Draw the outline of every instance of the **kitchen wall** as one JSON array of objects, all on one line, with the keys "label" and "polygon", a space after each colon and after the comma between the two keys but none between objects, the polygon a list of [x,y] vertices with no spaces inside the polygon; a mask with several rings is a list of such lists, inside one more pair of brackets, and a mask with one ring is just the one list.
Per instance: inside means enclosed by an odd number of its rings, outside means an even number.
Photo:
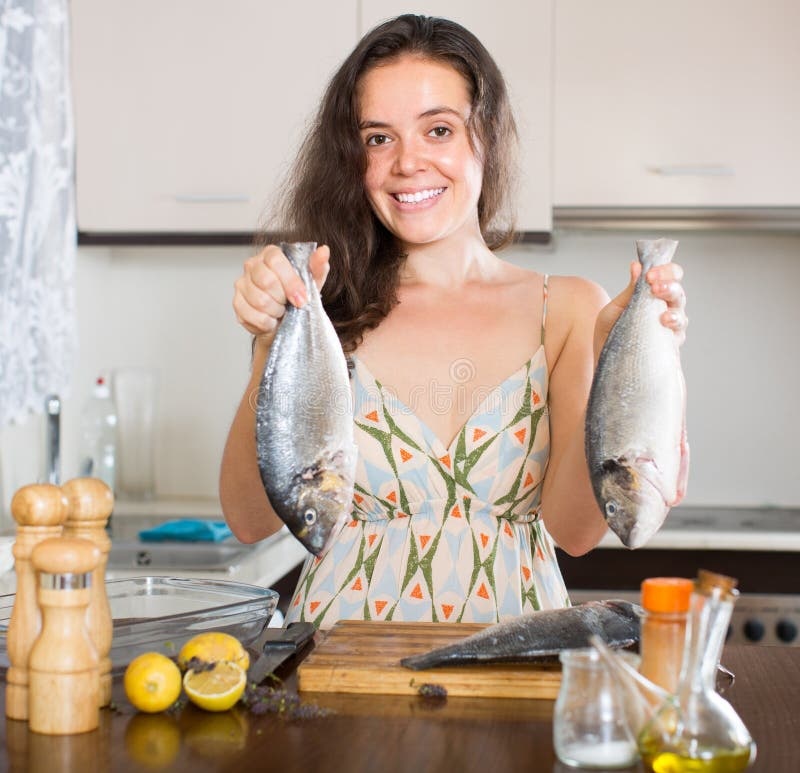
[{"label": "kitchen wall", "polygon": [[[219,461],[227,430],[248,375],[249,337],[234,321],[230,304],[233,284],[249,251],[245,248],[93,248],[79,249],[77,283],[80,350],[70,394],[64,397],[62,432],[62,473],[65,478],[77,473],[78,413],[96,375],[115,367],[144,366],[156,369],[159,378],[156,462],[158,497],[216,498]],[[682,358],[689,391],[688,422],[692,459],[687,505],[800,505],[800,476],[797,472],[800,411],[797,394],[800,372],[797,342],[800,320],[797,290],[800,285],[800,235],[690,233],[658,234],[680,238],[678,258],[685,268],[691,322]],[[556,232],[551,246],[521,246],[505,254],[515,263],[549,273],[586,275],[614,293],[627,281],[627,263],[635,254],[633,240],[644,233]],[[38,417],[0,432],[0,457],[3,513],[0,528],[9,528],[8,503],[16,487],[41,477],[44,424]]]}]

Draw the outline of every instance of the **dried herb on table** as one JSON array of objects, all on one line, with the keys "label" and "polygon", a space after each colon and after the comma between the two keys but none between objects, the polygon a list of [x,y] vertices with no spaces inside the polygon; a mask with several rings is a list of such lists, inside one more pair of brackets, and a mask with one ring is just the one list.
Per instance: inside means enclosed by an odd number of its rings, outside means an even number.
[{"label": "dried herb on table", "polygon": [[418,687],[418,692],[420,696],[427,698],[443,699],[447,697],[447,689],[442,685],[430,683],[424,683]]},{"label": "dried herb on table", "polygon": [[300,700],[299,696],[282,688],[249,683],[240,701],[255,715],[275,714],[286,720],[300,720],[326,717],[334,713],[331,709],[321,707],[313,703],[305,703]]}]

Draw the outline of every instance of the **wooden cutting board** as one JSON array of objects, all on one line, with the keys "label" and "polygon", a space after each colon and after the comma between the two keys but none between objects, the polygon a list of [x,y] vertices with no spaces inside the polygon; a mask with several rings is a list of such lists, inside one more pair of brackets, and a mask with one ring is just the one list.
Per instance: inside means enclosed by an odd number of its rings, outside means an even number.
[{"label": "wooden cutting board", "polygon": [[400,665],[399,659],[453,643],[486,627],[479,624],[422,623],[358,621],[343,621],[336,624],[298,668],[298,686],[301,691],[417,695],[420,685],[427,683],[444,686],[450,696],[556,699],[559,690],[561,675],[559,664],[486,664],[443,667],[421,671],[410,670]]}]

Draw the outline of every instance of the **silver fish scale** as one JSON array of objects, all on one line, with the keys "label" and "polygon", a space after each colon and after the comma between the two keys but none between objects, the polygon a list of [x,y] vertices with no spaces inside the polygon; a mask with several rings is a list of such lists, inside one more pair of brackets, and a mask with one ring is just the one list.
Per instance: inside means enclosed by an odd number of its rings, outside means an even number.
[{"label": "silver fish scale", "polygon": [[[309,300],[301,309],[288,305],[271,347],[259,390],[256,412],[256,437],[258,462],[263,484],[271,505],[297,537],[303,526],[296,495],[299,476],[321,468],[334,469],[343,479],[340,512],[328,513],[325,538],[348,513],[351,500],[356,454],[353,438],[353,415],[352,398],[346,361],[333,326],[323,308],[321,298],[308,268],[308,258],[316,247],[315,243],[281,244],[282,250],[303,279]],[[319,554],[324,546],[299,537],[312,552]]]},{"label": "silver fish scale", "polygon": [[594,634],[599,635],[613,648],[630,647],[639,641],[641,608],[624,600],[610,599],[601,601],[593,601],[567,608],[537,611],[496,624],[452,644],[400,660],[404,667],[418,670],[465,663],[522,662],[537,662],[555,659],[561,650],[589,647],[589,637]]},{"label": "silver fish scale", "polygon": [[[685,391],[678,349],[673,332],[660,323],[660,316],[666,308],[664,301],[653,296],[644,274],[653,266],[669,262],[678,242],[662,239],[636,242],[643,268],[629,304],[617,320],[603,348],[594,377],[587,409],[586,428],[586,456],[598,501],[603,509],[599,488],[603,464],[608,460],[623,460],[626,464],[635,465],[637,459],[654,460],[647,470],[667,503],[674,501],[681,459],[680,446],[684,423]],[[654,532],[660,524],[642,524],[646,532]],[[669,507],[665,504],[663,514],[664,518]]]}]

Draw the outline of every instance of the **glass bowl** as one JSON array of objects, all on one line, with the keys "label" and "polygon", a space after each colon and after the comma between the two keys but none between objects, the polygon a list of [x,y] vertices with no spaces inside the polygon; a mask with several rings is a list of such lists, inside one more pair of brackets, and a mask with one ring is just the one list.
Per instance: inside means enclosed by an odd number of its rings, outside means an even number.
[{"label": "glass bowl", "polygon": [[[197,634],[206,631],[221,631],[233,635],[246,646],[253,642],[269,621],[277,606],[279,594],[273,590],[231,581],[144,576],[106,581],[106,587],[113,619],[112,666],[115,673],[121,672],[133,658],[144,652],[155,651],[174,657],[185,642]],[[0,669],[7,669],[9,664],[6,646],[7,629],[14,602],[14,594],[0,596]]]}]

